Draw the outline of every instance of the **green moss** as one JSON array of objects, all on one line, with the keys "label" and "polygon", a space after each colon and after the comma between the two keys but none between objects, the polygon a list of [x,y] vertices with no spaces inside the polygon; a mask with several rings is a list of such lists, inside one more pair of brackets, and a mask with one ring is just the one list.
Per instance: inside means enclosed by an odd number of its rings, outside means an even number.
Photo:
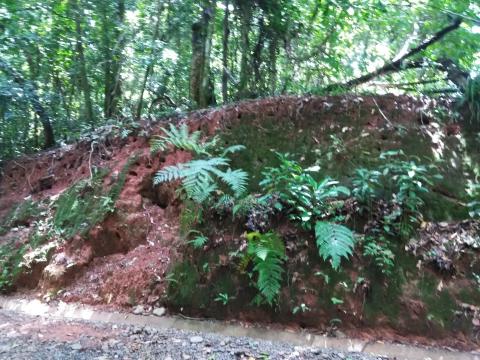
[{"label": "green moss", "polygon": [[258,183],[261,179],[261,172],[267,166],[274,166],[278,161],[272,150],[291,153],[297,158],[304,156],[305,163],[313,163],[315,160],[315,155],[314,148],[317,147],[308,128],[297,129],[296,124],[292,121],[284,119],[276,119],[273,118],[262,121],[261,126],[252,125],[249,119],[243,119],[243,121],[233,126],[232,129],[226,130],[220,134],[222,140],[226,145],[239,144],[246,146],[245,150],[235,154],[232,160],[232,168],[240,168],[248,172],[250,176],[250,191],[258,191]]},{"label": "green moss", "polygon": [[54,208],[56,209],[53,221],[55,228],[59,230],[65,238],[69,238],[78,233],[83,234],[87,232],[92,226],[103,219],[108,210],[107,207],[112,205],[108,198],[102,198],[103,190],[103,180],[109,171],[101,170],[96,172],[91,180],[81,180],[61,194],[55,203]]},{"label": "green moss", "polygon": [[477,306],[480,306],[480,290],[477,286],[473,286],[468,288],[463,288],[459,290],[458,297],[461,301],[465,303],[470,304]]},{"label": "green moss", "polygon": [[103,185],[103,180],[108,173],[108,169],[101,169],[96,171],[92,179],[87,179],[79,181],[59,196],[54,205],[56,210],[53,220],[53,224],[57,230],[59,230],[65,238],[70,238],[76,234],[84,234],[90,230],[94,225],[104,220],[107,214],[114,211],[114,205],[124,185],[128,171],[135,158],[130,158],[120,173],[116,182],[106,194]]},{"label": "green moss", "polygon": [[456,302],[447,290],[437,291],[438,280],[430,275],[424,275],[418,285],[421,300],[426,304],[428,314],[427,319],[439,325],[443,328],[450,328],[454,319],[454,313],[457,308]]},{"label": "green moss", "polygon": [[11,228],[17,226],[26,224],[39,213],[39,204],[31,199],[26,200],[14,206],[8,213],[0,223],[0,235],[7,232]]},{"label": "green moss", "polygon": [[176,264],[168,276],[169,284],[167,292],[168,301],[175,307],[189,307],[193,309],[203,308],[207,304],[209,303],[210,296],[204,287],[199,286],[200,275],[195,265],[188,261],[183,261],[183,262]]}]

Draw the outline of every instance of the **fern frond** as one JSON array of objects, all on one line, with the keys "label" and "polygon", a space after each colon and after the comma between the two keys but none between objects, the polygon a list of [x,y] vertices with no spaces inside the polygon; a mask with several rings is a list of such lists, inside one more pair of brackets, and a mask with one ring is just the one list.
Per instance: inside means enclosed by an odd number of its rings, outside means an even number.
[{"label": "fern frond", "polygon": [[217,185],[209,179],[204,178],[188,187],[184,185],[188,195],[191,199],[200,204],[206,201],[211,195],[214,192],[218,189]]},{"label": "fern frond", "polygon": [[284,271],[283,267],[283,263],[285,259],[285,248],[282,240],[277,234],[273,233],[260,234],[258,231],[247,234],[248,246],[247,254],[252,258],[255,265],[253,270],[258,274],[256,286],[263,299],[271,306],[276,300],[279,294],[281,287],[282,276]]},{"label": "fern frond", "polygon": [[187,242],[190,244],[196,249],[198,249],[203,248],[206,243],[208,242],[208,238],[206,237],[202,234],[200,234],[193,239]]},{"label": "fern frond", "polygon": [[164,134],[150,140],[151,152],[164,151],[171,145],[179,149],[193,152],[196,154],[201,154],[206,152],[200,141],[201,131],[192,132],[190,135],[188,126],[184,124],[177,128],[173,124],[169,124],[169,129],[161,128],[161,129]]},{"label": "fern frond", "polygon": [[233,145],[224,149],[221,155],[223,157],[224,157],[229,154],[232,154],[243,150],[247,148],[243,145]]},{"label": "fern frond", "polygon": [[355,242],[354,234],[351,230],[344,226],[332,223],[319,221],[315,226],[315,231],[316,241],[319,251],[320,256],[326,261],[330,258],[333,269],[338,270],[340,266],[341,259],[342,257],[347,258],[352,255]]},{"label": "fern frond", "polygon": [[157,185],[161,183],[168,182],[180,179],[184,177],[185,166],[182,164],[178,164],[180,165],[175,165],[166,167],[162,169],[156,173],[153,179],[154,184]]},{"label": "fern frond", "polygon": [[243,194],[246,190],[247,183],[248,179],[248,175],[245,171],[238,169],[232,170],[229,168],[224,172],[216,172],[216,175],[226,184],[227,184],[235,195],[237,197]]}]

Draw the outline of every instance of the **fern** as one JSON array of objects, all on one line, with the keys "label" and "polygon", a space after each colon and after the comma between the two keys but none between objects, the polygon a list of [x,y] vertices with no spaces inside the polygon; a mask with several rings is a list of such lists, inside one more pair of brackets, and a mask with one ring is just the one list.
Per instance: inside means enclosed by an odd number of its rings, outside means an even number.
[{"label": "fern", "polygon": [[318,221],[315,226],[316,241],[320,256],[326,261],[330,258],[333,269],[338,270],[340,266],[341,259],[342,257],[347,258],[352,255],[355,242],[354,235],[351,230],[344,226],[328,222]]},{"label": "fern", "polygon": [[152,152],[163,151],[167,150],[168,146],[172,145],[177,148],[184,150],[193,152],[197,154],[205,153],[205,147],[199,142],[201,134],[201,131],[196,131],[189,135],[189,130],[187,124],[182,124],[178,129],[172,124],[170,124],[169,129],[161,128],[164,134],[164,135],[151,139],[150,144]]},{"label": "fern", "polygon": [[189,233],[194,233],[198,234],[191,240],[187,242],[192,245],[195,249],[198,249],[203,248],[208,241],[208,238],[201,233],[197,231],[192,231]]},{"label": "fern", "polygon": [[[182,180],[182,185],[188,197],[198,203],[202,203],[208,199],[218,188],[218,181],[225,183],[235,196],[239,196],[245,191],[248,178],[247,173],[240,169],[232,170],[228,168],[229,160],[226,158],[216,157],[214,158],[193,160],[187,163],[167,167],[156,173],[153,180],[154,184],[158,184],[178,180]],[[222,171],[221,167],[228,167]]]},{"label": "fern", "polygon": [[261,296],[256,298],[256,301],[260,303],[265,302],[271,306],[275,303],[278,297],[281,287],[282,276],[284,272],[283,265],[285,258],[285,250],[283,242],[279,236],[272,232],[261,234],[258,231],[247,234],[248,246],[247,255],[252,258],[254,265],[253,271],[257,273],[257,279],[256,286]]}]

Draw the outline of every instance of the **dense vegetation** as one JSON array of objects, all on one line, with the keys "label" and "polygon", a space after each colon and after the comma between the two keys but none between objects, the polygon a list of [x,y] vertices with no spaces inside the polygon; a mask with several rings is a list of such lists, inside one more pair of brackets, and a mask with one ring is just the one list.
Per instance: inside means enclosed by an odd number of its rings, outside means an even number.
[{"label": "dense vegetation", "polygon": [[479,6],[475,1],[427,0],[423,1],[371,0],[227,0],[219,1],[121,0],[99,1],[75,0],[47,0],[41,1],[5,0],[0,7],[0,157],[5,158],[74,140],[84,132],[109,123],[128,122],[242,99],[289,93],[353,91],[360,86],[363,90],[408,92],[430,94],[453,92],[465,93],[470,107],[478,109],[478,102],[471,104],[478,95],[478,82],[467,82],[478,74]]},{"label": "dense vegetation", "polygon": [[[195,315],[228,317],[228,311],[272,315],[281,321],[300,320],[306,326],[317,326],[320,318],[332,326],[346,320],[356,325],[377,324],[421,332],[435,330],[477,334],[480,329],[480,151],[480,7],[475,1],[423,0],[196,0],[44,0],[33,3],[25,0],[5,0],[0,7],[0,196],[6,195],[0,218],[0,293],[28,286],[56,295],[85,275],[98,256],[109,267],[103,282],[97,274],[85,281],[89,287],[95,278],[95,303],[109,303],[120,293],[124,298],[116,303],[134,305],[141,301]],[[130,267],[137,272],[103,293],[98,288]],[[34,157],[18,156],[56,147],[62,148]],[[81,138],[76,146],[62,146]],[[212,111],[202,109],[230,104]]]}]

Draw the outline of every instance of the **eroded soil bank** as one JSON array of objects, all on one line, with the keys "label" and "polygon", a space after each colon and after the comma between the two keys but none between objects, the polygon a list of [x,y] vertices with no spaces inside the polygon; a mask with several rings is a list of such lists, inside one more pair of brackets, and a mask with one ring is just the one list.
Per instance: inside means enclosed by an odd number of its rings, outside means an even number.
[{"label": "eroded soil bank", "polygon": [[[286,274],[277,307],[250,305],[256,293],[247,275],[238,271],[238,266],[231,254],[245,246],[245,219],[235,219],[227,214],[209,213],[201,230],[208,236],[208,243],[201,249],[194,249],[185,242],[187,206],[176,195],[177,183],[153,187],[152,179],[155,172],[166,166],[188,161],[192,155],[184,150],[151,155],[149,141],[166,123],[145,123],[122,138],[120,129],[106,127],[78,144],[12,161],[3,166],[0,184],[0,259],[1,287],[6,291],[29,292],[32,296],[128,309],[141,305],[145,313],[160,305],[189,316],[259,322],[294,329],[307,328],[318,332],[370,339],[388,339],[473,349],[478,347],[480,292],[475,274],[480,274],[478,259],[480,223],[468,217],[466,188],[480,159],[476,134],[471,128],[438,117],[436,102],[388,96],[284,97],[245,102],[218,109],[195,112],[183,118],[167,119],[174,123],[188,123],[192,131],[200,129],[206,138],[217,133],[224,145],[243,144],[246,150],[232,156],[232,166],[246,170],[250,176],[249,192],[259,193],[258,182],[265,167],[277,165],[274,151],[291,154],[306,167],[321,163],[323,173],[348,184],[355,168],[373,166],[382,152],[399,149],[423,162],[436,163],[442,178],[424,198],[423,220],[415,236],[394,243],[395,271],[387,276],[378,271],[371,259],[364,256],[360,245],[340,273],[335,271],[319,257],[311,234],[294,226],[284,214],[273,214],[267,227],[280,233],[287,250]],[[353,226],[361,234],[367,222],[360,218]],[[228,305],[215,300],[220,294],[230,294]]]}]

